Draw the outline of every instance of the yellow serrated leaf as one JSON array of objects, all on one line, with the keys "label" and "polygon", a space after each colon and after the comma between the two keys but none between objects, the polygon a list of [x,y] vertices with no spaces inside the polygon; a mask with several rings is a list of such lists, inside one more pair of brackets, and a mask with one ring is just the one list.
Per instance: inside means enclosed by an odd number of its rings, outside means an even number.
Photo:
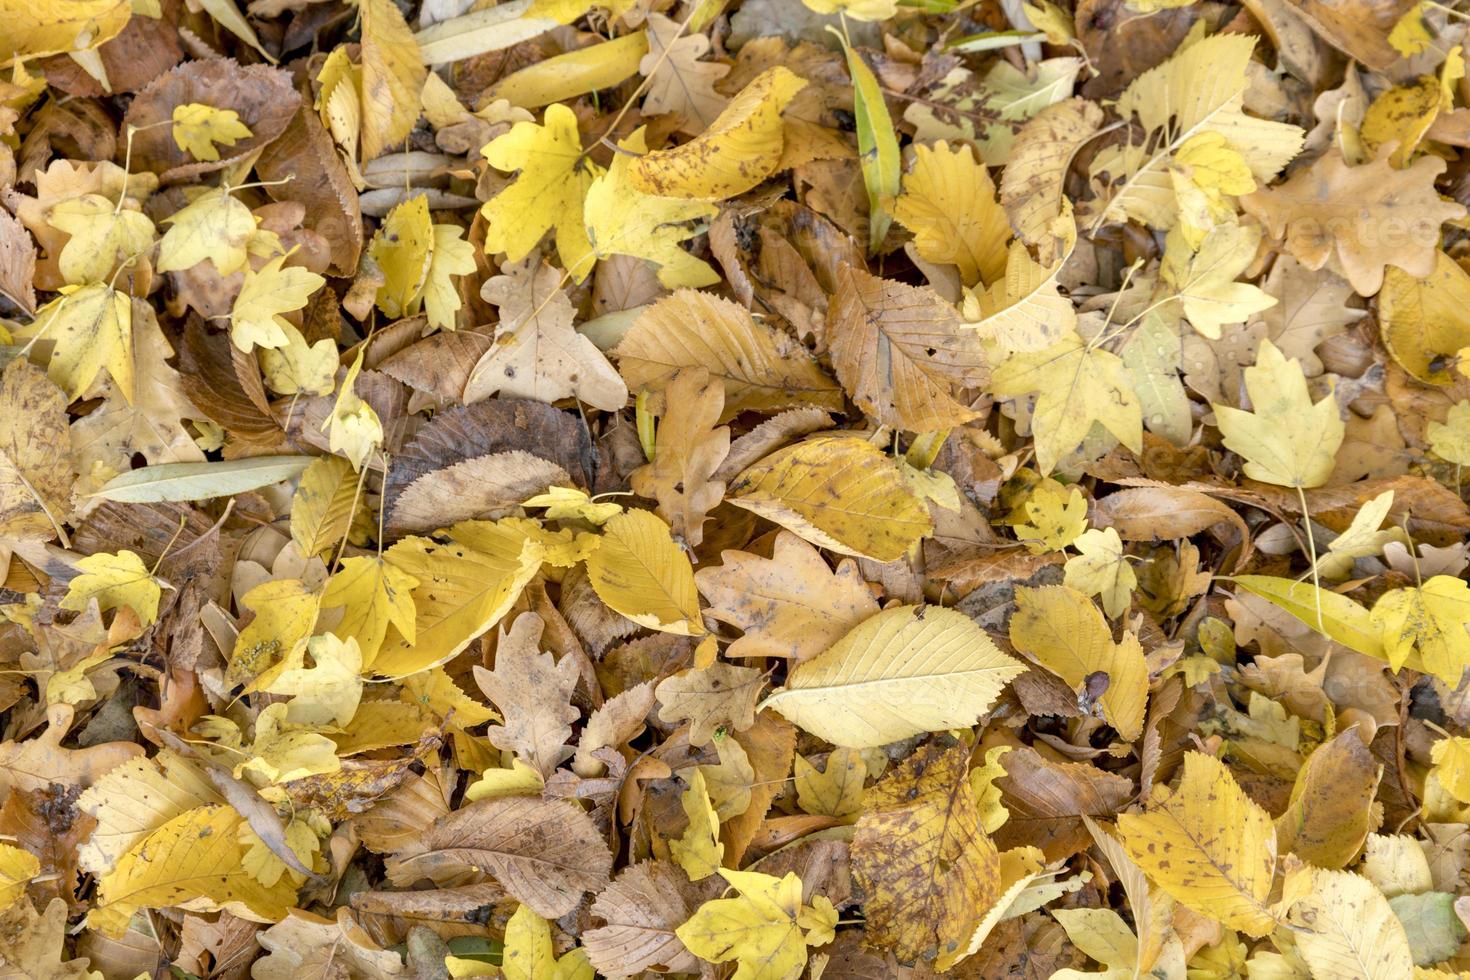
[{"label": "yellow serrated leaf", "polygon": [[646,628],[690,636],[704,635],[692,567],[687,556],[673,541],[668,525],[648,511],[630,510],[613,517],[604,526],[601,545],[586,560],[587,575],[599,598],[611,608]]}]

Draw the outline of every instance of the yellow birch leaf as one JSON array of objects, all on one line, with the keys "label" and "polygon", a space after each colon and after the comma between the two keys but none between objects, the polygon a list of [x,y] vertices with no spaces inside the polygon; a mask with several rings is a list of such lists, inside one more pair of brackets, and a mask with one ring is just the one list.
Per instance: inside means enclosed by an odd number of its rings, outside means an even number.
[{"label": "yellow birch leaf", "polygon": [[1144,814],[1120,814],[1117,824],[1127,853],[1155,883],[1178,902],[1228,927],[1258,938],[1271,933],[1280,923],[1267,904],[1276,865],[1274,826],[1268,813],[1246,795],[1224,764],[1215,758],[1192,750],[1184,755],[1182,780],[1175,792],[1159,787]]},{"label": "yellow birch leaf", "polygon": [[693,774],[681,798],[681,804],[689,824],[680,839],[669,840],[669,848],[676,862],[684,869],[691,881],[701,880],[719,872],[725,851],[719,839],[720,822],[708,794],[705,775],[701,767],[694,767]]},{"label": "yellow birch leaf", "polygon": [[239,830],[245,819],[228,806],[206,805],[177,816],[148,836],[120,859],[115,870],[99,879],[99,903],[93,915],[100,913],[105,921],[126,923],[128,916],[142,908],[160,909],[183,904],[201,910],[223,909],[252,921],[274,922],[284,917],[295,903],[295,889],[285,877],[269,889],[255,880],[244,867],[245,848],[238,842]]},{"label": "yellow birch leaf", "polygon": [[720,874],[739,892],[738,897],[708,900],[675,932],[682,944],[696,955],[712,963],[738,962],[732,980],[797,980],[807,965],[806,945],[823,945],[831,940],[838,913],[827,898],[816,896],[811,906],[802,905],[802,883],[795,873],[789,872],[781,879],[760,872],[720,869]]},{"label": "yellow birch leaf", "polygon": [[[587,237],[592,244],[592,255],[599,259],[618,254],[640,258],[655,264],[659,281],[668,288],[708,286],[720,281],[714,269],[679,246],[681,242],[698,233],[699,225],[715,217],[718,207],[699,201],[658,196],[645,193],[634,184],[632,162],[647,153],[645,130],[641,127],[619,143],[620,153],[615,154],[608,172],[596,178],[587,190],[583,215]],[[580,280],[592,267],[590,257],[578,265],[567,267]]]},{"label": "yellow birch leaf", "polygon": [[156,621],[161,593],[160,585],[138,555],[131,551],[121,550],[115,554],[99,553],[77,560],[76,566],[80,573],[69,583],[67,592],[60,604],[61,608],[81,612],[91,600],[96,599],[102,612],[126,606],[136,612],[144,626]]},{"label": "yellow birch leaf", "polygon": [[953,148],[942,140],[933,146],[915,145],[915,162],[902,181],[903,190],[894,207],[894,217],[915,234],[915,245],[921,257],[930,262],[957,266],[963,285],[991,284],[1005,274],[1011,226],[1006,213],[996,199],[996,188],[985,165],[977,161],[969,145],[958,144]]},{"label": "yellow birch leaf", "polygon": [[390,0],[358,0],[361,23],[361,51],[362,153],[364,161],[375,159],[408,136],[422,109],[421,95],[427,70],[422,62],[418,44],[397,6]]},{"label": "yellow birch leaf", "polygon": [[840,747],[872,748],[918,734],[972,726],[991,707],[1006,683],[1025,670],[1020,663],[1001,652],[977,624],[961,613],[934,605],[892,607],[862,622],[825,652],[790,669],[785,686],[774,691],[760,706],[775,710],[798,726]]},{"label": "yellow birch leaf", "polygon": [[359,479],[346,460],[333,456],[323,456],[315,459],[308,465],[293,496],[290,514],[291,537],[305,557],[316,556],[339,546],[347,535],[359,492]]},{"label": "yellow birch leaf", "polygon": [[550,923],[535,913],[529,906],[521,904],[506,925],[500,973],[507,980],[594,980],[594,972],[585,949],[575,948],[558,958],[553,945]]},{"label": "yellow birch leaf", "polygon": [[416,535],[399,541],[383,555],[386,561],[419,583],[412,589],[415,608],[415,637],[412,643],[393,630],[376,656],[365,663],[379,676],[403,677],[447,662],[502,618],[540,567],[539,551],[529,546],[525,531],[509,523],[475,522],[475,534],[457,528],[450,542],[444,545]]},{"label": "yellow birch leaf", "polygon": [[1109,626],[1100,611],[1084,594],[1066,586],[1016,589],[1016,607],[1009,626],[1011,642],[1077,690],[1082,690],[1094,673],[1106,673],[1109,684],[1099,700],[1105,718],[1127,742],[1141,735],[1148,690],[1148,668],[1137,636],[1126,631],[1122,642],[1114,643]]},{"label": "yellow birch leaf", "polygon": [[66,394],[70,402],[88,390],[104,366],[120,392],[130,404],[134,391],[134,372],[132,348],[132,309],[130,296],[101,283],[95,283],[62,295],[37,311],[35,321],[14,333],[20,337],[44,336],[55,341],[55,348],[48,366],[48,375]]},{"label": "yellow birch leaf", "polygon": [[1244,370],[1245,386],[1251,397],[1251,412],[1218,404],[1212,405],[1226,446],[1245,460],[1244,473],[1253,479],[1285,487],[1310,488],[1322,485],[1332,473],[1338,449],[1346,433],[1335,398],[1330,395],[1313,404],[1299,361],[1287,358],[1268,340],[1261,341],[1255,366]]},{"label": "yellow birch leaf", "polygon": [[187,271],[208,258],[223,277],[246,269],[249,257],[248,244],[257,227],[256,219],[248,207],[224,187],[209,189],[163,221],[168,227],[161,240],[157,268],[159,272]]},{"label": "yellow birch leaf", "polygon": [[668,525],[648,511],[630,510],[613,517],[604,526],[601,545],[585,560],[588,577],[598,597],[613,610],[646,628],[690,636],[704,635],[693,571],[689,559],[673,541]]},{"label": "yellow birch leaf", "polygon": [[248,139],[254,135],[249,127],[242,123],[237,112],[200,103],[186,103],[175,106],[172,112],[172,136],[179,149],[190,154],[198,161],[217,161],[221,158],[215,144],[232,146],[241,139]]},{"label": "yellow birch leaf", "polygon": [[288,254],[270,260],[258,270],[245,269],[243,284],[234,302],[230,316],[232,341],[239,349],[248,352],[259,346],[265,348],[279,348],[287,345],[290,339],[285,331],[285,326],[293,326],[281,314],[303,308],[313,294],[325,284],[324,277],[300,267],[282,268]]},{"label": "yellow birch leaf", "polygon": [[895,463],[865,439],[846,436],[806,441],[775,452],[741,473],[729,486],[727,501],[776,523],[813,544],[844,554],[890,562],[904,555],[910,547],[931,532],[933,525],[926,505],[901,474]]},{"label": "yellow birch leaf", "polygon": [[635,159],[628,168],[630,186],[648,195],[707,201],[721,201],[753,188],[777,169],[785,146],[781,111],[808,82],[779,65],[762,72],[749,82],[731,101],[703,134],[675,148],[651,152]]},{"label": "yellow birch leaf", "polygon": [[134,8],[129,0],[76,0],[63,4],[39,3],[6,0],[0,7],[0,20],[6,27],[0,34],[0,64],[8,64],[18,58],[31,59],[50,54],[78,52],[92,49],[119,34],[130,20]]},{"label": "yellow birch leaf", "polygon": [[1393,980],[1414,975],[1414,963],[1408,936],[1390,904],[1374,884],[1362,876],[1344,871],[1317,870],[1313,871],[1311,893],[1295,905],[1289,917],[1300,957],[1308,963],[1314,977],[1353,978],[1360,980]]}]

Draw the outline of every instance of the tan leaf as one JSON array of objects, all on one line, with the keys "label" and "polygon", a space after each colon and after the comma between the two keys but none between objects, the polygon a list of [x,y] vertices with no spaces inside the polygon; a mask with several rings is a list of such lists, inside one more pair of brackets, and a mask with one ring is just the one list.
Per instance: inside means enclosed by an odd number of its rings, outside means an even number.
[{"label": "tan leaf", "polygon": [[755,704],[764,685],[762,672],[754,668],[717,663],[707,668],[685,670],[658,683],[656,694],[661,705],[659,718],[670,723],[687,719],[690,724],[689,741],[696,745],[708,744],[720,729],[742,730],[750,727],[755,721]]},{"label": "tan leaf", "polygon": [[544,622],[534,611],[518,615],[508,633],[502,627],[496,649],[494,670],[475,666],[475,678],[482,691],[504,716],[504,723],[489,727],[487,737],[498,748],[515,752],[518,758],[547,778],[565,758],[570,756],[571,723],[580,718],[580,712],[569,704],[579,676],[575,659],[565,656],[558,664],[550,653],[539,653]]},{"label": "tan leaf", "polygon": [[703,369],[682,369],[672,377],[664,390],[662,411],[656,431],[654,460],[630,474],[630,484],[637,495],[658,500],[658,512],[669,524],[672,533],[694,548],[703,541],[703,526],[710,511],[722,501],[726,484],[713,478],[730,449],[730,429],[716,426],[724,408],[724,388]]}]

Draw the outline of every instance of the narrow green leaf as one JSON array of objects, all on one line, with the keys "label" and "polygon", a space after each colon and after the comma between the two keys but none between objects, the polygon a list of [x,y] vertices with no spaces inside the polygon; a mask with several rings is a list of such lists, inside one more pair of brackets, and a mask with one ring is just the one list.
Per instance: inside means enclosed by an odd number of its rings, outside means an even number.
[{"label": "narrow green leaf", "polygon": [[307,456],[269,456],[217,462],[175,463],[144,467],[117,476],[92,495],[113,501],[137,503],[203,500],[245,492],[295,477],[301,474],[313,459]]}]

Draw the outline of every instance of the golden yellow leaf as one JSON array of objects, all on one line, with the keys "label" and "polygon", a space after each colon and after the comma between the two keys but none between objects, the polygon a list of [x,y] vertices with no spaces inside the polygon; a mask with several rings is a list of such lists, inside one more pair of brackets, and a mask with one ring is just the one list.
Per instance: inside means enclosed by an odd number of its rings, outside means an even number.
[{"label": "golden yellow leaf", "polygon": [[738,961],[733,980],[797,980],[807,963],[806,945],[823,945],[831,940],[838,916],[829,899],[818,895],[810,906],[802,904],[802,882],[793,872],[780,879],[760,872],[720,869],[720,873],[739,893],[738,897],[706,901],[676,932],[680,940],[693,954],[713,963]]},{"label": "golden yellow leaf", "polygon": [[[1419,586],[1393,590],[1380,596],[1369,613],[1372,626],[1378,630],[1388,662],[1396,670],[1406,665],[1435,675],[1447,684],[1458,685],[1465,667],[1470,665],[1470,601],[1470,589],[1462,578],[1437,574]],[[1410,657],[1416,654],[1418,658],[1417,667]]]},{"label": "golden yellow leaf", "polygon": [[[347,726],[356,712],[362,693],[362,653],[355,638],[349,637],[345,642],[331,633],[310,638],[306,644],[295,647],[280,664],[252,684],[252,688],[293,697],[287,706],[286,720],[293,724]],[[304,661],[309,655],[312,662],[309,668]]]},{"label": "golden yellow leaf", "polygon": [[133,12],[133,5],[127,0],[77,0],[63,4],[42,4],[6,0],[0,8],[0,21],[6,25],[0,36],[0,63],[9,63],[18,58],[31,59],[50,54],[86,51],[116,36],[127,24]]},{"label": "golden yellow leaf", "polygon": [[473,522],[456,527],[447,545],[416,536],[401,539],[383,557],[391,565],[418,582],[412,592],[415,608],[415,635],[412,642],[393,630],[375,657],[366,661],[366,666],[380,676],[403,677],[444,663],[464,649],[470,642],[494,625],[508,610],[540,566],[539,551],[529,546],[526,531],[509,523]]},{"label": "golden yellow leaf", "polygon": [[241,139],[248,139],[254,135],[249,127],[242,123],[237,112],[200,103],[185,103],[173,107],[171,135],[179,149],[192,155],[198,161],[218,161],[220,157],[215,144],[232,146]]},{"label": "golden yellow leaf", "polygon": [[506,980],[594,980],[594,972],[589,962],[586,950],[577,947],[558,958],[553,947],[550,923],[535,913],[529,906],[521,904],[506,925],[500,973]]},{"label": "golden yellow leaf", "polygon": [[973,725],[992,705],[1006,683],[1025,669],[998,649],[981,628],[963,614],[940,606],[896,606],[865,620],[825,652],[792,668],[785,686],[776,690],[762,703],[808,731],[836,745],[855,748],[875,747],[925,732],[936,732]]},{"label": "golden yellow leaf", "polygon": [[689,636],[704,635],[692,567],[688,558],[672,539],[668,525],[648,511],[630,510],[613,517],[604,525],[601,545],[586,560],[588,577],[598,597],[612,609],[644,627]]},{"label": "golden yellow leaf", "polygon": [[320,395],[330,394],[335,386],[335,378],[340,363],[336,343],[330,338],[323,338],[309,345],[299,330],[284,318],[277,318],[274,323],[283,333],[287,343],[277,348],[259,348],[257,352],[267,386],[276,393],[286,395],[301,393]]},{"label": "golden yellow leaf", "polygon": [[104,366],[125,399],[131,402],[133,395],[132,316],[131,297],[106,285],[97,283],[63,294],[37,311],[35,321],[15,334],[22,337],[44,336],[55,341],[56,346],[48,367],[48,375],[66,394],[69,401],[80,397],[90,386]]},{"label": "golden yellow leaf", "polygon": [[367,254],[382,272],[383,282],[376,293],[376,304],[387,316],[394,319],[408,315],[428,277],[434,245],[434,230],[429,213],[427,196],[420,194],[412,197],[395,206],[387,215],[370,243]]},{"label": "golden yellow leaf", "polygon": [[191,762],[166,747],[154,758],[136,758],[110,769],[77,798],[77,808],[97,820],[97,828],[77,850],[80,866],[95,875],[102,876],[111,871],[120,859],[139,842],[173,818],[202,805],[225,802],[203,773]]},{"label": "golden yellow leaf", "polygon": [[358,7],[361,21],[362,152],[364,161],[375,159],[408,135],[422,110],[421,95],[427,70],[422,62],[418,44],[397,6],[390,0],[359,0]]},{"label": "golden yellow leaf", "polygon": [[108,197],[93,193],[61,202],[50,209],[49,224],[71,236],[59,255],[58,266],[65,282],[79,285],[109,281],[119,263],[146,254],[153,243],[155,229],[152,221],[140,211],[116,206]]},{"label": "golden yellow leaf", "polygon": [[238,830],[245,820],[228,806],[206,805],[178,815],[142,840],[118,861],[116,868],[99,880],[99,904],[94,913],[104,931],[119,935],[132,913],[141,908],[159,909],[182,904],[205,909],[224,909],[251,920],[271,922],[281,919],[294,904],[295,888],[285,879],[268,888],[256,881],[244,867],[244,849],[238,842]]},{"label": "golden yellow leaf", "polygon": [[860,751],[852,748],[837,748],[828,755],[824,769],[819,770],[803,756],[797,755],[794,760],[795,785],[800,808],[809,814],[830,816],[843,821],[861,814],[864,783],[867,775],[867,766]]},{"label": "golden yellow leaf", "polygon": [[360,348],[357,356],[342,382],[332,411],[323,427],[328,431],[330,451],[344,455],[350,461],[354,469],[360,471],[369,455],[381,446],[384,434],[382,424],[374,408],[355,393],[354,387],[363,363],[363,352]]},{"label": "golden yellow leaf", "polygon": [[1254,285],[1235,281],[1254,260],[1261,237],[1259,228],[1234,224],[1221,224],[1207,231],[1195,246],[1188,243],[1181,227],[1169,236],[1160,274],[1164,284],[1174,291],[1190,324],[1204,336],[1218,340],[1223,326],[1243,323],[1251,316],[1276,304],[1276,300]]},{"label": "golden yellow leaf", "polygon": [[1051,478],[1044,478],[1033,490],[1023,506],[1028,522],[1016,525],[1015,534],[1032,554],[1043,554],[1064,549],[1080,537],[1087,529],[1087,502],[1079,487],[1068,487]]},{"label": "golden yellow leaf", "polygon": [[636,185],[632,163],[648,152],[644,130],[642,126],[619,143],[620,152],[614,155],[609,171],[593,180],[585,193],[585,206],[582,215],[592,255],[568,268],[579,280],[591,269],[593,259],[604,259],[614,255],[629,255],[657,265],[658,280],[668,288],[706,286],[719,281],[719,275],[708,264],[681,248],[680,243],[696,234],[696,225],[713,218],[719,210],[711,203],[647,194]]},{"label": "golden yellow leaf", "polygon": [[291,537],[304,555],[313,556],[339,546],[347,534],[358,498],[358,478],[347,461],[335,456],[324,456],[313,460],[307,467],[293,496],[290,518]]},{"label": "golden yellow leaf", "polygon": [[1066,561],[1064,584],[1088,596],[1099,596],[1107,616],[1115,618],[1124,612],[1130,604],[1133,590],[1137,587],[1137,576],[1124,551],[1123,543],[1116,530],[1110,527],[1102,530],[1092,529],[1084,532],[1071,543],[1081,554]]},{"label": "golden yellow leaf", "polygon": [[76,564],[79,574],[70,581],[66,595],[61,601],[61,608],[81,612],[94,598],[103,612],[125,606],[134,611],[145,626],[157,620],[161,588],[151,571],[134,552],[123,550],[113,554],[102,552],[78,560]]},{"label": "golden yellow leaf", "polygon": [[785,148],[781,112],[794,96],[806,86],[806,81],[782,66],[767,69],[750,81],[700,136],[675,148],[647,153],[635,159],[628,168],[629,185],[647,195],[717,202],[750,190],[776,170]]},{"label": "golden yellow leaf", "polygon": [[889,562],[898,558],[933,529],[927,506],[902,476],[895,463],[863,438],[847,436],[810,440],[773,453],[740,474],[729,486],[727,501],[781,525],[811,543],[839,553]]},{"label": "golden yellow leaf", "polygon": [[719,839],[720,823],[706,787],[706,779],[701,767],[695,767],[687,788],[681,796],[681,803],[689,824],[680,839],[669,840],[669,848],[675,860],[684,870],[692,881],[704,879],[718,872],[721,867],[724,849]]},{"label": "golden yellow leaf", "polygon": [[554,230],[555,245],[563,267],[582,278],[591,267],[584,264],[592,250],[583,223],[583,205],[594,179],[603,172],[584,152],[575,114],[566,106],[554,104],[547,107],[542,125],[522,121],[481,149],[490,166],[505,172],[520,171],[511,185],[484,204],[480,211],[486,222],[485,247],[487,253],[504,253],[510,262],[524,260],[548,230]]},{"label": "golden yellow leaf", "polygon": [[242,629],[237,637],[226,677],[233,684],[250,681],[267,668],[281,660],[312,634],[319,609],[319,597],[300,580],[284,579],[265,582],[253,588],[241,598],[241,604],[255,613],[254,618]]},{"label": "golden yellow leaf", "polygon": [[257,230],[257,221],[249,208],[225,187],[209,189],[164,220],[169,227],[161,239],[157,267],[160,272],[187,271],[208,258],[221,275],[228,276],[245,269],[248,263],[250,238]]},{"label": "golden yellow leaf", "polygon": [[569,100],[600,89],[613,88],[636,73],[649,48],[645,32],[635,31],[610,40],[593,43],[534,62],[502,79],[485,92],[483,98],[488,101],[504,100],[514,106],[531,108]]},{"label": "golden yellow leaf", "polygon": [[1449,385],[1455,380],[1446,362],[1470,344],[1470,328],[1466,325],[1464,311],[1470,303],[1470,277],[1458,263],[1442,251],[1435,251],[1432,272],[1422,276],[1412,275],[1393,264],[1387,267],[1378,300],[1378,322],[1384,343],[1396,362],[1417,379],[1430,384]]},{"label": "golden yellow leaf", "polygon": [[1244,371],[1245,385],[1251,397],[1252,412],[1218,404],[1212,405],[1226,446],[1245,459],[1244,470],[1248,477],[1286,487],[1309,488],[1319,486],[1329,478],[1346,431],[1335,399],[1330,395],[1313,404],[1298,360],[1286,358],[1269,340],[1261,341],[1256,364]]},{"label": "golden yellow leaf", "polygon": [[1120,814],[1118,827],[1128,854],[1160,888],[1184,905],[1231,928],[1255,937],[1267,935],[1279,925],[1276,913],[1267,905],[1276,863],[1274,827],[1268,814],[1245,794],[1222,762],[1193,750],[1184,755],[1182,780],[1173,793],[1161,786],[1144,814]]},{"label": "golden yellow leaf", "polygon": [[1099,699],[1105,719],[1129,742],[1141,735],[1148,690],[1148,670],[1140,643],[1134,634],[1126,631],[1121,642],[1113,643],[1112,632],[1099,609],[1083,594],[1064,585],[1016,589],[1016,608],[1009,625],[1011,642],[1077,690],[1085,689],[1094,673],[1107,674],[1107,687]]},{"label": "golden yellow leaf", "polygon": [[0,912],[7,911],[17,903],[24,896],[28,883],[40,873],[40,860],[28,851],[10,844],[0,844]]},{"label": "golden yellow leaf", "polygon": [[932,147],[916,144],[914,165],[903,179],[903,191],[894,205],[894,217],[915,234],[915,245],[921,257],[930,262],[957,266],[963,285],[992,284],[1005,273],[1011,226],[1006,213],[996,199],[996,188],[985,165],[976,160],[969,146],[940,141]]},{"label": "golden yellow leaf", "polygon": [[328,581],[321,597],[321,605],[326,608],[343,607],[343,617],[332,632],[344,639],[353,639],[359,645],[364,659],[369,662],[376,656],[386,636],[390,624],[404,641],[411,644],[416,638],[416,613],[411,592],[420,582],[398,567],[377,556],[352,556],[341,561],[339,569]]},{"label": "golden yellow leaf", "polygon": [[313,294],[326,283],[323,277],[298,266],[282,267],[289,255],[282,255],[272,259],[258,270],[246,269],[243,283],[233,305],[230,316],[232,341],[239,349],[248,352],[259,346],[265,348],[280,348],[290,343],[285,328],[291,325],[281,314],[302,308]]}]

